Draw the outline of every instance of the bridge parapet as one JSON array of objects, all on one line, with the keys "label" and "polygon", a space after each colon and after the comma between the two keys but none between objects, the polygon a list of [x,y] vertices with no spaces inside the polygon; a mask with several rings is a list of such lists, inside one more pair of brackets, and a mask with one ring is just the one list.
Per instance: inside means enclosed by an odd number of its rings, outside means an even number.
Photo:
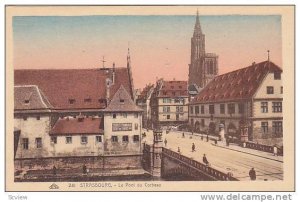
[{"label": "bridge parapet", "polygon": [[[227,181],[238,181],[238,179],[234,178],[232,174],[233,173],[225,173],[206,165],[193,159],[180,154],[169,149],[163,148],[162,150],[163,158],[168,157],[176,161],[177,161],[178,165],[180,165],[181,169],[179,167],[175,168],[169,170],[175,174],[177,174],[173,172],[177,172],[182,175],[183,171],[185,175],[192,177],[196,175],[198,172],[198,175],[206,176],[206,179],[212,180]],[[167,171],[166,165],[164,164],[162,165],[166,167],[161,168]]]}]

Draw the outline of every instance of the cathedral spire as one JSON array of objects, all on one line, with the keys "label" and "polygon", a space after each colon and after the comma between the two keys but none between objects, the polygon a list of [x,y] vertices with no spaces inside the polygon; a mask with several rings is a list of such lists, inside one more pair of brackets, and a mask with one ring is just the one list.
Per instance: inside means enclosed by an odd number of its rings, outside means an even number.
[{"label": "cathedral spire", "polygon": [[202,33],[202,31],[199,18],[199,12],[197,9],[196,21],[194,29],[194,36],[201,35]]}]

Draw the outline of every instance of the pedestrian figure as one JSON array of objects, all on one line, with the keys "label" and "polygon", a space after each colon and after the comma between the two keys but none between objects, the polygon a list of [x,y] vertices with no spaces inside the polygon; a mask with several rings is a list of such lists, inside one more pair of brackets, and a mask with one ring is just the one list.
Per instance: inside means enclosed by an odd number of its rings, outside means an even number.
[{"label": "pedestrian figure", "polygon": [[83,166],[83,174],[87,174],[87,168],[85,164]]},{"label": "pedestrian figure", "polygon": [[207,164],[205,165],[208,166],[209,164],[209,163],[205,154],[203,154],[203,163]]},{"label": "pedestrian figure", "polygon": [[55,165],[53,167],[53,175],[56,175],[56,171],[57,169]]},{"label": "pedestrian figure", "polygon": [[249,172],[250,179],[252,180],[256,180],[256,172],[253,167]]},{"label": "pedestrian figure", "polygon": [[273,148],[273,154],[274,156],[278,156],[278,149],[276,143]]},{"label": "pedestrian figure", "polygon": [[167,146],[167,141],[166,137],[164,141],[165,147]]},{"label": "pedestrian figure", "polygon": [[214,139],[214,142],[216,146],[217,144],[217,139]]},{"label": "pedestrian figure", "polygon": [[184,131],[182,134],[182,138],[186,137],[185,136]]},{"label": "pedestrian figure", "polygon": [[201,135],[201,140],[203,140],[203,135]]},{"label": "pedestrian figure", "polygon": [[178,153],[180,153],[180,147],[178,147]]},{"label": "pedestrian figure", "polygon": [[209,141],[209,137],[207,133],[206,141],[208,142]]},{"label": "pedestrian figure", "polygon": [[192,143],[192,152],[196,151],[195,150],[195,145],[196,144]]}]

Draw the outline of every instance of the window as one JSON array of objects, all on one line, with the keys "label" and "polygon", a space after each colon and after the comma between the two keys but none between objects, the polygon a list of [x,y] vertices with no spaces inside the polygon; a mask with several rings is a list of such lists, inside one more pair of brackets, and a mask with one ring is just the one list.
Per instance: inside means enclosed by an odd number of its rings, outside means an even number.
[{"label": "window", "polygon": [[220,114],[225,114],[225,104],[220,104]]},{"label": "window", "polygon": [[36,148],[42,148],[42,138],[36,138],[35,141],[36,144]]},{"label": "window", "polygon": [[232,104],[228,104],[228,113],[230,114],[234,114],[235,112],[235,104],[231,103]]},{"label": "window", "polygon": [[261,113],[267,113],[268,111],[268,102],[261,102]]},{"label": "window", "polygon": [[274,113],[282,112],[282,102],[272,102],[272,108]]},{"label": "window", "polygon": [[24,101],[25,104],[29,104],[30,101],[27,99],[25,100]]},{"label": "window", "polygon": [[22,138],[22,142],[23,148],[24,150],[28,150],[29,144],[29,139],[27,138]]},{"label": "window", "polygon": [[112,123],[112,131],[132,131],[132,123]]},{"label": "window", "polygon": [[26,121],[27,121],[27,116],[23,116],[23,120]]},{"label": "window", "polygon": [[81,144],[87,144],[88,142],[88,137],[86,136],[81,136]]},{"label": "window", "polygon": [[170,115],[167,115],[167,119],[170,119]]},{"label": "window", "polygon": [[243,114],[244,112],[244,103],[239,103],[238,106],[239,114]]},{"label": "window", "polygon": [[120,103],[123,104],[124,104],[125,100],[124,99],[120,99]]},{"label": "window", "polygon": [[172,92],[172,95],[175,96],[177,94],[174,92]]},{"label": "window", "polygon": [[113,119],[114,119],[118,116],[116,114],[113,114]]},{"label": "window", "polygon": [[138,118],[138,113],[134,113],[134,118]]},{"label": "window", "polygon": [[262,133],[267,133],[268,131],[268,122],[261,122],[261,129]]},{"label": "window", "polygon": [[193,106],[190,106],[190,113],[193,114],[194,113],[193,110]]},{"label": "window", "polygon": [[51,143],[56,144],[57,144],[57,137],[56,136],[52,136],[51,139]]},{"label": "window", "polygon": [[69,104],[74,104],[75,103],[75,99],[69,99]]},{"label": "window", "polygon": [[139,141],[139,135],[134,135],[133,138],[134,143],[135,142]]},{"label": "window", "polygon": [[127,118],[127,113],[122,113],[123,118]]},{"label": "window", "polygon": [[204,105],[202,105],[201,108],[201,114],[204,114]]},{"label": "window", "polygon": [[183,112],[183,107],[181,106],[176,106],[176,112]]},{"label": "window", "polygon": [[135,123],[135,130],[138,130],[138,123]]},{"label": "window", "polygon": [[201,126],[204,127],[205,125],[205,120],[203,119],[201,119]]},{"label": "window", "polygon": [[274,87],[272,86],[267,86],[267,94],[274,94]]},{"label": "window", "polygon": [[170,112],[170,107],[168,106],[164,106],[163,108],[163,112]]},{"label": "window", "polygon": [[122,137],[122,141],[124,142],[128,142],[128,136],[126,135]]},{"label": "window", "polygon": [[199,106],[195,106],[195,114],[199,114]]},{"label": "window", "polygon": [[280,93],[283,94],[283,86],[281,86]]},{"label": "window", "polygon": [[214,110],[214,105],[209,105],[209,112],[210,114],[214,114],[215,113]]},{"label": "window", "polygon": [[102,136],[98,135],[97,137],[96,135],[96,143],[98,143],[102,142]]},{"label": "window", "polygon": [[274,80],[281,80],[281,72],[274,72]]},{"label": "window", "polygon": [[179,114],[176,114],[176,121],[180,120],[179,119]]},{"label": "window", "polygon": [[67,136],[66,139],[66,144],[72,144],[72,137],[71,136]]},{"label": "window", "polygon": [[272,123],[272,127],[273,133],[277,134],[275,135],[282,134],[283,131],[282,126],[282,121],[273,121]]},{"label": "window", "polygon": [[118,142],[118,137],[116,136],[112,136],[112,142]]},{"label": "window", "polygon": [[40,116],[37,116],[36,119],[39,120],[40,120]]}]

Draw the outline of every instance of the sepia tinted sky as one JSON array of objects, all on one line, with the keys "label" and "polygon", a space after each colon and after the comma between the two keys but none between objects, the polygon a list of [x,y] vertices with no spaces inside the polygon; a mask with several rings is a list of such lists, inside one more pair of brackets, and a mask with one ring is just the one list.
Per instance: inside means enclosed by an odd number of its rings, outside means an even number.
[{"label": "sepia tinted sky", "polygon": [[[148,83],[154,83],[157,76],[158,78],[188,80],[188,66],[190,58],[191,39],[195,22],[195,15],[153,15],[145,16],[138,15],[100,16],[44,16],[40,17],[18,16],[13,18],[14,69],[62,68],[91,68],[102,67],[102,55],[106,61],[105,66],[111,67],[114,61],[117,67],[125,67],[128,45],[130,50],[135,87],[142,88]],[[206,52],[212,52],[219,55],[219,74],[248,66],[254,62],[260,62],[267,59],[267,50],[270,49],[270,59],[281,67],[282,63],[281,52],[281,17],[276,15],[258,16],[240,15],[206,16],[200,15],[200,23],[206,38]]]}]

